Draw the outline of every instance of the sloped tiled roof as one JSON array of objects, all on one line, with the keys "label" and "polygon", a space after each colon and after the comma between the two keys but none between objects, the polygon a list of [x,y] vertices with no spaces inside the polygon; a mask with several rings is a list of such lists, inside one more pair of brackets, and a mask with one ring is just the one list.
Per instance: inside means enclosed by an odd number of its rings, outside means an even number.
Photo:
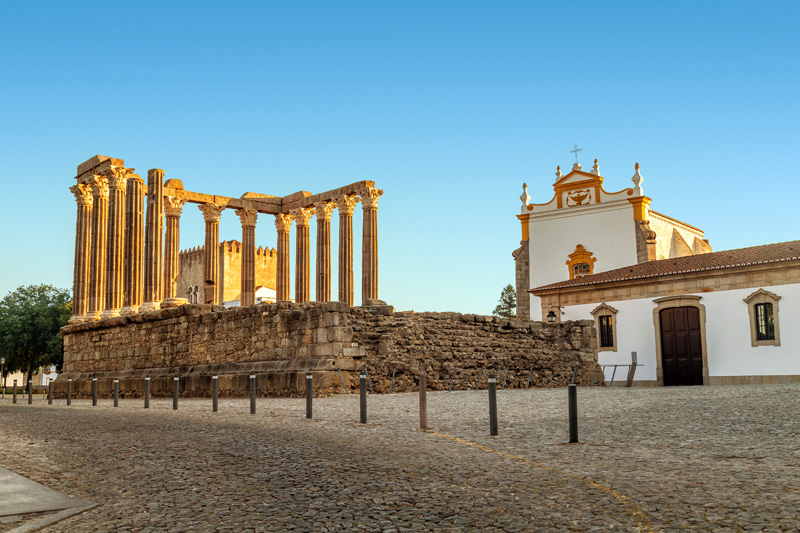
[{"label": "sloped tiled roof", "polygon": [[800,240],[787,242],[674,258],[646,262],[587,276],[538,287],[528,291],[534,293],[541,290],[575,287],[646,278],[651,278],[696,272],[733,268],[752,265],[793,261],[800,261]]}]

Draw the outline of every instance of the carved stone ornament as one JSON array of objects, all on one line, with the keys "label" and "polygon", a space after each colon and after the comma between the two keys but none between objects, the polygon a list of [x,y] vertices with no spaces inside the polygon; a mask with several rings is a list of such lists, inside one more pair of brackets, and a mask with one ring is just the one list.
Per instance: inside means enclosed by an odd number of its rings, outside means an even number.
[{"label": "carved stone ornament", "polygon": [[235,211],[235,214],[240,218],[242,227],[255,227],[256,225],[258,213],[255,209],[240,208]]},{"label": "carved stone ornament", "polygon": [[366,192],[361,194],[362,205],[364,209],[377,209],[379,197],[383,194],[383,190],[380,189],[368,188]]},{"label": "carved stone ornament", "polygon": [[311,217],[313,216],[314,210],[313,208],[303,207],[289,211],[294,218],[297,226],[308,226]]},{"label": "carved stone ornament", "polygon": [[186,200],[171,196],[164,196],[164,205],[165,215],[168,217],[180,217],[182,210],[183,205],[186,203]]},{"label": "carved stone ornament", "polygon": [[79,183],[70,187],[70,190],[74,195],[79,206],[93,206],[93,198],[91,188],[88,184],[83,183]]},{"label": "carved stone ornament", "polygon": [[125,190],[126,186],[127,180],[133,176],[134,169],[130,168],[112,166],[111,168],[107,170],[104,174],[108,180],[109,188],[117,190]]},{"label": "carved stone ornament", "polygon": [[357,195],[343,195],[336,198],[335,202],[340,212],[340,214],[353,215],[356,204],[361,200]]},{"label": "carved stone ornament", "polygon": [[208,222],[219,222],[220,214],[225,208],[225,206],[221,206],[213,203],[206,203],[198,206],[199,210],[203,213],[205,221]]},{"label": "carved stone ornament", "polygon": [[99,175],[95,175],[87,179],[87,182],[91,187],[93,195],[98,198],[108,198],[109,194],[109,187],[108,180],[105,176]]},{"label": "carved stone ornament", "polygon": [[323,221],[328,221],[331,219],[331,215],[336,206],[337,205],[333,202],[324,201],[326,202],[319,202],[315,204],[316,212],[317,219]]},{"label": "carved stone ornament", "polygon": [[294,219],[293,215],[287,214],[275,214],[275,221],[276,229],[280,232],[284,232],[288,233],[291,229],[291,225]]}]

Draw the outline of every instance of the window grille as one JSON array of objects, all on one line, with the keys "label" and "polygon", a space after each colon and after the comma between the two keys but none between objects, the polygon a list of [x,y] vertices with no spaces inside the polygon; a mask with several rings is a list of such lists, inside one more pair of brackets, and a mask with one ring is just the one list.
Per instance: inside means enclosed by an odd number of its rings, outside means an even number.
[{"label": "window grille", "polygon": [[600,341],[600,347],[614,347],[613,328],[613,317],[606,315],[599,317]]},{"label": "window grille", "polygon": [[760,303],[755,305],[756,335],[756,340],[775,340],[773,308],[771,303]]}]

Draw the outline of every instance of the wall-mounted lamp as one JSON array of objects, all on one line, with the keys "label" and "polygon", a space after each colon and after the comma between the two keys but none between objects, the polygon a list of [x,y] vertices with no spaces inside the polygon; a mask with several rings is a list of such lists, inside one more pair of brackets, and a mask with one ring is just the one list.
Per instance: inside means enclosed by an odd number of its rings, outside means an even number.
[{"label": "wall-mounted lamp", "polygon": [[546,318],[547,318],[547,321],[551,323],[555,322],[557,317],[553,310],[550,310]]}]

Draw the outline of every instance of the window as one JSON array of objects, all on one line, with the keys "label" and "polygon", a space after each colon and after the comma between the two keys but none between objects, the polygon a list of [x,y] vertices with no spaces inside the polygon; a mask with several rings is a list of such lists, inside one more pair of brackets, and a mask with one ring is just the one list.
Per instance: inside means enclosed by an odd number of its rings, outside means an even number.
[{"label": "window", "polygon": [[748,306],[748,311],[750,324],[751,342],[751,346],[755,347],[762,346],[780,346],[779,315],[779,301],[781,297],[764,289],[760,289],[743,300]]},{"label": "window", "polygon": [[590,275],[593,273],[593,266],[596,261],[591,252],[585,250],[585,249],[582,245],[578,244],[575,251],[571,254],[569,254],[569,260],[565,263],[569,268],[569,273],[570,279]]},{"label": "window", "polygon": [[599,345],[601,348],[614,347],[613,322],[613,317],[608,315],[599,316],[599,327],[600,343]]},{"label": "window", "polygon": [[617,351],[616,316],[618,311],[614,308],[604,303],[593,310],[591,314],[594,316],[598,351]]}]

